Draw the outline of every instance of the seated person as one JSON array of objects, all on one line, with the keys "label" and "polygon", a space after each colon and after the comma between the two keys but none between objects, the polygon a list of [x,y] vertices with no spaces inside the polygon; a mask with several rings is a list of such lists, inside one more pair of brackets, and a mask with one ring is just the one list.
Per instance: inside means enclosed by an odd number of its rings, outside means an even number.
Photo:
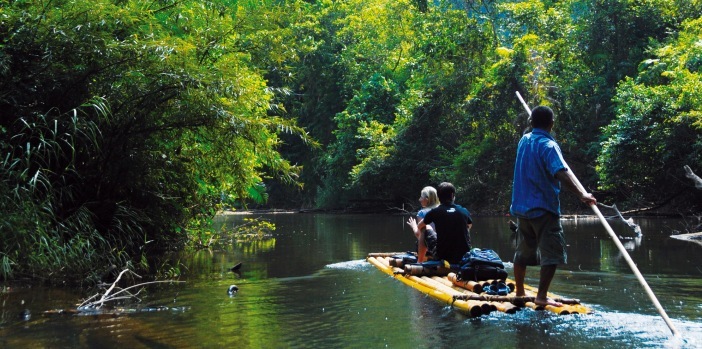
[{"label": "seated person", "polygon": [[410,226],[417,225],[417,229],[420,231],[428,225],[434,223],[437,235],[437,248],[436,257],[447,261],[452,264],[459,264],[462,258],[471,248],[471,244],[469,231],[472,226],[472,220],[467,209],[459,205],[454,204],[455,196],[455,188],[451,183],[443,182],[438,186],[438,197],[441,204],[427,213],[422,221],[415,223],[412,217],[408,222]]},{"label": "seated person", "polygon": [[434,224],[427,225],[423,230],[418,229],[417,223],[422,221],[427,213],[432,209],[439,206],[439,202],[436,189],[430,186],[427,186],[422,189],[419,200],[421,207],[422,207],[417,214],[417,221],[415,221],[413,217],[407,222],[412,229],[417,240],[418,263],[425,261],[429,256],[429,259],[436,259],[436,243],[437,239]]}]

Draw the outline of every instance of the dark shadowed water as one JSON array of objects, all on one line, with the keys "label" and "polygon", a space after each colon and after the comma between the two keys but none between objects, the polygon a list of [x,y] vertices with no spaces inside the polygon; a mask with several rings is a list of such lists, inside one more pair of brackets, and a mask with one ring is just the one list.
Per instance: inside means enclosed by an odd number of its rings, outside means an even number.
[{"label": "dark shadowed water", "polygon": [[[0,294],[0,347],[7,348],[596,348],[702,348],[702,245],[669,238],[674,230],[683,231],[688,225],[681,219],[636,219],[644,234],[643,238],[623,242],[683,338],[671,340],[670,331],[598,220],[585,218],[564,221],[569,247],[569,264],[559,269],[550,290],[565,297],[577,298],[595,310],[595,314],[559,316],[525,309],[512,315],[496,312],[477,318],[469,318],[381,273],[364,260],[368,252],[405,251],[414,247],[413,236],[402,216],[297,214],[259,215],[277,225],[272,239],[260,242],[237,243],[223,251],[203,251],[194,256],[180,257],[183,284],[151,287],[140,294],[139,311],[117,315],[45,315],[45,311],[53,309],[71,309],[94,292],[57,288],[11,289]],[[506,262],[512,260],[513,240],[505,217],[474,217],[473,246],[495,249]],[[246,216],[233,215],[221,217],[223,224],[236,224]],[[527,278],[528,284],[537,285],[538,269],[529,268]],[[236,262],[242,262],[241,276],[228,271]],[[631,235],[624,225],[613,224],[618,234]],[[239,286],[239,292],[230,297],[226,291],[231,284]],[[32,313],[29,319],[21,319],[20,314],[25,308]]]}]

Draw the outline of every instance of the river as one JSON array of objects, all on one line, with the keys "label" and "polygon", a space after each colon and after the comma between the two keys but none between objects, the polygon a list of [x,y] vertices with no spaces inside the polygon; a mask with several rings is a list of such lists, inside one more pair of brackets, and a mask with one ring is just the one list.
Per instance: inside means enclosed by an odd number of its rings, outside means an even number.
[{"label": "river", "polygon": [[[686,220],[665,218],[634,218],[644,234],[640,239],[630,239],[632,231],[624,224],[612,224],[629,252],[682,337],[675,338],[599,221],[588,216],[563,221],[569,246],[568,264],[558,269],[550,290],[565,297],[577,298],[594,310],[594,314],[562,316],[526,309],[511,315],[497,312],[471,319],[383,274],[364,260],[369,252],[407,251],[414,247],[413,236],[405,223],[407,216],[393,215],[270,214],[266,215],[230,215],[218,217],[222,225],[237,225],[246,217],[266,219],[277,225],[269,240],[228,244],[226,248],[173,257],[181,266],[180,283],[152,285],[138,294],[140,301],[119,314],[48,315],[46,311],[73,308],[96,291],[56,287],[10,288],[0,293],[0,348],[457,348],[468,347],[493,348],[702,348],[702,245],[670,238],[672,231],[683,231],[690,225]],[[471,234],[474,247],[493,248],[507,263],[513,258],[513,238],[505,217],[475,217]],[[538,268],[528,268],[527,283],[535,286],[538,281]],[[241,261],[240,274],[228,270]],[[239,291],[229,296],[227,289],[235,284]]]}]

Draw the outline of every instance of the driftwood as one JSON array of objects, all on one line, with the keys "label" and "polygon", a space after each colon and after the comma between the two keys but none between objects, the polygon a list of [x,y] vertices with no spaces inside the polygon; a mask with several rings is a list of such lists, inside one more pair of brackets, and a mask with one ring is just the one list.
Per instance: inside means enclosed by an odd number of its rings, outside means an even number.
[{"label": "driftwood", "polygon": [[147,312],[171,310],[172,311],[181,311],[188,308],[174,308],[163,306],[153,306],[139,307],[135,306],[121,307],[111,307],[107,310],[102,308],[108,303],[123,300],[131,300],[137,303],[141,301],[139,294],[144,288],[144,286],[162,283],[184,283],[185,281],[166,280],[145,282],[123,288],[116,285],[118,284],[124,274],[129,273],[138,278],[142,277],[128,269],[124,269],[119,274],[115,280],[103,294],[97,293],[85,300],[75,309],[58,309],[48,310],[43,313],[45,315],[80,315],[103,316],[114,316],[139,312]]},{"label": "driftwood", "polygon": [[635,223],[634,224],[633,218],[625,219],[621,212],[620,212],[616,206],[616,204],[613,204],[610,206],[605,205],[601,203],[598,203],[598,206],[601,206],[609,209],[613,209],[616,213],[619,219],[620,220],[624,222],[627,226],[633,230],[637,237],[638,236],[642,236],[642,231],[639,225]]},{"label": "driftwood", "polygon": [[669,236],[672,238],[684,241],[692,242],[697,244],[702,245],[702,232],[695,232],[697,233],[678,234]]},{"label": "driftwood", "polygon": [[131,300],[137,302],[142,302],[138,296],[146,285],[161,283],[184,283],[184,281],[165,280],[161,281],[153,281],[141,283],[130,286],[124,288],[117,286],[124,274],[129,273],[138,278],[141,277],[128,269],[124,269],[119,274],[116,279],[103,294],[97,293],[85,300],[75,309],[60,309],[45,311],[44,315],[106,315],[111,316],[142,311],[151,311],[174,310],[171,308],[161,306],[155,307],[135,308],[112,308],[104,311],[103,307],[108,303],[123,300]]},{"label": "driftwood", "polygon": [[683,167],[686,172],[686,177],[691,179],[694,183],[696,188],[702,190],[702,178],[696,175],[688,165],[683,166]]},{"label": "driftwood", "polygon": [[[123,269],[116,279],[102,296],[98,293],[87,299],[77,307],[78,310],[101,309],[106,303],[120,300],[131,299],[141,301],[137,296],[144,288],[147,285],[159,283],[164,283],[185,282],[183,281],[174,281],[172,280],[156,281],[141,283],[124,288],[117,287],[117,284],[124,274],[128,272],[137,277],[140,278],[140,276],[128,269]],[[135,293],[131,293],[134,289],[138,289]],[[100,299],[94,300],[99,297]]]}]

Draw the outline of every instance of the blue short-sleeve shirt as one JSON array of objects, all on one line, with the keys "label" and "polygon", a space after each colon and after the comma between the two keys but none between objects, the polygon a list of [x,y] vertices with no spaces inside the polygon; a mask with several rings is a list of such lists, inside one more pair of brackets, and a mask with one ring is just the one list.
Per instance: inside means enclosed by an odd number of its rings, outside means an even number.
[{"label": "blue short-sleeve shirt", "polygon": [[512,202],[510,210],[511,214],[520,218],[537,218],[548,211],[560,217],[560,207],[559,196],[561,188],[560,181],[556,179],[555,174],[562,170],[569,170],[558,145],[552,135],[543,129],[535,128],[532,132],[524,135],[519,142],[514,171]]},{"label": "blue short-sleeve shirt", "polygon": [[[419,210],[417,214],[418,220],[423,220],[427,213],[433,209],[432,207],[427,207]],[[436,230],[435,224],[433,223],[429,224],[431,225],[432,229]]]}]

